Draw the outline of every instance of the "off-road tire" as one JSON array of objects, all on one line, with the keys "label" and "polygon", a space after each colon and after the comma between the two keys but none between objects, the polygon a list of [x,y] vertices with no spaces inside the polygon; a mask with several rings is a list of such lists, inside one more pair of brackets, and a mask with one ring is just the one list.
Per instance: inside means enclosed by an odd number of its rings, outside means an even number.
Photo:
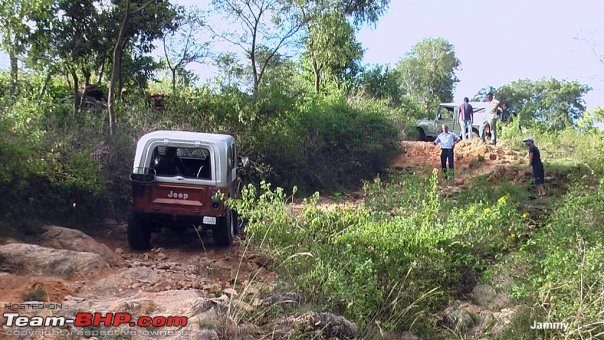
[{"label": "off-road tire", "polygon": [[140,218],[132,217],[128,219],[127,232],[127,236],[129,245],[132,250],[138,250],[140,251],[150,249],[151,231]]},{"label": "off-road tire", "polygon": [[418,128],[418,141],[427,141],[428,139],[426,135],[424,130],[422,128]]},{"label": "off-road tire", "polygon": [[228,246],[232,244],[234,237],[237,232],[238,227],[237,222],[237,215],[232,209],[228,208],[227,209],[224,217],[219,218],[219,222],[213,229],[213,238],[216,245],[223,246]]}]

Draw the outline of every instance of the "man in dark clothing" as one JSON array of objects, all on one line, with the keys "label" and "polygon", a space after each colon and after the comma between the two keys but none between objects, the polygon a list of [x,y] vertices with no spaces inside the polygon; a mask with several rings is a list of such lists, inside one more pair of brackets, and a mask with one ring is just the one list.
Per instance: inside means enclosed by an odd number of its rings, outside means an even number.
[{"label": "man in dark clothing", "polygon": [[544,181],[544,169],[543,164],[541,160],[539,149],[534,145],[534,138],[528,137],[523,140],[528,149],[529,155],[529,165],[531,166],[535,185],[537,186],[538,193],[539,197],[545,196]]},{"label": "man in dark clothing", "polygon": [[460,106],[459,111],[460,111],[460,115],[459,119],[461,128],[461,139],[471,139],[472,135],[473,113],[473,107],[469,104],[469,100],[466,96],[464,99],[464,103]]},{"label": "man in dark clothing", "polygon": [[155,161],[154,168],[156,170],[156,174],[166,176],[179,176],[183,174],[184,166],[180,159],[177,155],[177,149],[173,147],[167,147],[166,151],[164,156],[158,156]]}]

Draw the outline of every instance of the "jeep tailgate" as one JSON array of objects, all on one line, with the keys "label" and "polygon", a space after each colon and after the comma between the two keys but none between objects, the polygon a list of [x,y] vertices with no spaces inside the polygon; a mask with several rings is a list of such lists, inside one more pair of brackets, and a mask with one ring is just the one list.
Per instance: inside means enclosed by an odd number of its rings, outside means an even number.
[{"label": "jeep tailgate", "polygon": [[144,193],[142,199],[135,199],[136,210],[143,210],[149,212],[189,215],[208,215],[206,214],[216,215],[222,213],[222,204],[219,210],[213,210],[211,206],[211,200],[213,192],[212,188],[208,186],[195,186],[183,184],[165,183],[159,183],[153,186],[148,186]]}]

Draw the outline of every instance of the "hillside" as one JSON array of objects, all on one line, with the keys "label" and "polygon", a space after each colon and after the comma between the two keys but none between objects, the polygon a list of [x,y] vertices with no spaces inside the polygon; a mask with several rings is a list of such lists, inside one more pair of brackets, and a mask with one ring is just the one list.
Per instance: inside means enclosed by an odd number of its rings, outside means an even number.
[{"label": "hillside", "polygon": [[[262,245],[254,241],[258,221],[251,221],[250,235],[236,241],[232,247],[225,249],[214,247],[209,239],[195,240],[190,233],[174,234],[165,232],[153,240],[153,250],[141,253],[130,251],[125,240],[125,222],[108,219],[99,225],[80,226],[89,236],[79,231],[49,225],[22,240],[4,238],[0,247],[0,294],[5,313],[9,311],[8,305],[20,305],[16,311],[23,315],[54,315],[73,317],[78,312],[126,312],[135,315],[173,315],[188,316],[189,322],[185,328],[160,328],[175,336],[185,331],[205,339],[288,337],[294,334],[322,334],[326,337],[341,338],[375,335],[371,326],[361,322],[364,330],[360,333],[357,325],[336,315],[347,309],[333,305],[329,309],[330,293],[324,292],[314,297],[293,283],[291,274],[310,264],[283,268],[284,257],[309,256],[323,248],[307,248],[308,254],[286,252],[279,254],[281,247],[269,239],[281,237],[278,230]],[[447,329],[468,338],[481,338],[486,334],[504,334],[509,323],[520,313],[519,304],[510,294],[515,275],[504,270],[491,282],[481,282],[480,275],[492,265],[504,263],[499,260],[493,262],[488,252],[475,258],[483,263],[478,267],[461,266],[465,272],[450,288],[442,287],[453,300],[441,300],[431,319],[438,321],[437,329],[404,331],[404,328],[389,334],[394,337],[417,338],[413,333],[438,334]],[[419,179],[438,167],[439,149],[430,143],[416,142],[401,142],[402,152],[391,162],[393,171],[385,182],[372,189],[370,184],[348,197],[322,197],[317,200],[293,205],[282,200],[285,215],[264,215],[270,220],[284,219],[301,227],[310,216],[322,224],[337,216],[348,221],[343,225],[354,226],[358,211],[392,203],[377,202],[394,190],[404,195],[405,187],[390,188],[388,182],[395,183],[411,176]],[[456,148],[456,179],[452,182],[438,181],[436,190],[443,199],[448,197],[461,204],[466,191],[497,191],[502,184],[518,186],[521,191],[530,186],[530,175],[527,171],[525,152],[511,150],[504,142],[496,147],[484,145],[476,141],[463,141]],[[530,203],[532,197],[528,194],[517,194],[523,206],[518,214],[529,211],[533,219],[528,227],[542,224],[554,203],[551,199]],[[566,173],[556,170],[548,172],[547,182],[559,186],[553,190],[554,195],[561,195]],[[519,231],[513,242],[503,244],[508,260],[518,248]],[[34,310],[38,304],[61,307],[56,310]],[[392,206],[392,216],[396,216],[408,208]],[[280,203],[268,200],[273,209],[279,209]],[[413,256],[419,256],[428,249],[418,248]],[[133,329],[122,325],[119,329],[125,334]],[[108,327],[90,329],[90,331],[109,331]],[[411,280],[421,280],[421,276],[406,275]],[[327,305],[318,304],[317,298],[326,299]],[[521,237],[528,237],[532,231],[524,230]],[[53,331],[77,330],[69,327]],[[425,270],[434,271],[427,262]],[[478,248],[471,242],[469,250]],[[304,312],[313,307],[317,312]],[[392,247],[393,254],[401,250]]]}]

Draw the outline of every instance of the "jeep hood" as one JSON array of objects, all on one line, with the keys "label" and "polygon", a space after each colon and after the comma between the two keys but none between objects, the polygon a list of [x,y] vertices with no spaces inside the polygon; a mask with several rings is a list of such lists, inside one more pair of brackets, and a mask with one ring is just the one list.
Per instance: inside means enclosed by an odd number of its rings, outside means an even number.
[{"label": "jeep hood", "polygon": [[434,125],[434,120],[432,119],[421,119],[417,121],[417,126],[420,127],[429,126]]}]

